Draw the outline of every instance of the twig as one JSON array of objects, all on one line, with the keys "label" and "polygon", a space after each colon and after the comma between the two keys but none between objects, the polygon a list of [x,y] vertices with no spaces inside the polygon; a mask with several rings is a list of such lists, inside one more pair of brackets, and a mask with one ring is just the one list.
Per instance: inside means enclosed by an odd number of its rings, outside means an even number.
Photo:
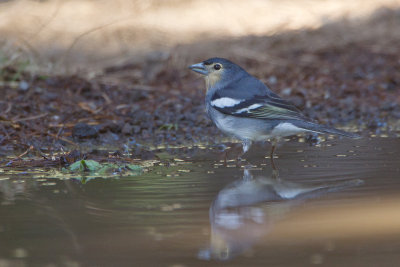
[{"label": "twig", "polygon": [[147,85],[139,84],[135,84],[130,87],[131,88],[134,90],[149,91],[156,91],[157,89],[156,87]]},{"label": "twig", "polygon": [[43,153],[37,145],[33,145],[36,151],[46,160],[48,160],[47,156]]},{"label": "twig", "polygon": [[76,123],[60,123],[58,124],[49,124],[48,127],[55,128],[69,128],[74,127]]},{"label": "twig", "polygon": [[111,104],[112,102],[108,95],[107,94],[103,92],[101,95],[102,95],[102,96],[105,100],[107,104]]},{"label": "twig", "polygon": [[57,139],[59,139],[75,146],[77,147],[79,146],[75,143],[63,137],[61,137],[55,134],[50,133],[46,133],[46,134],[51,136]]},{"label": "twig", "polygon": [[1,125],[0,123],[0,126],[2,129],[8,140],[10,137],[10,135],[9,135],[7,130],[2,123]]},{"label": "twig", "polygon": [[29,39],[32,40],[38,36],[42,31],[44,29],[55,19],[58,14],[60,10],[61,5],[65,2],[62,1],[57,1],[56,6],[56,8],[51,15],[50,18],[46,19],[48,20],[46,21],[40,25],[38,30],[34,33],[31,35]]},{"label": "twig", "polygon": [[16,157],[20,159],[35,147],[32,146],[32,145],[26,150],[26,151],[21,154]]},{"label": "twig", "polygon": [[64,129],[65,125],[66,124],[62,124],[58,132],[57,131],[56,139],[58,139]]},{"label": "twig", "polygon": [[12,121],[13,123],[18,122],[32,120],[44,117],[49,114],[47,113],[42,113],[44,114],[40,114],[38,115],[25,118],[17,119],[13,119]]},{"label": "twig", "polygon": [[[0,112],[1,116],[3,116],[9,112],[11,111],[12,107],[12,103],[11,102],[7,102],[7,107],[5,111],[1,113]],[[4,102],[6,101],[2,101],[0,102]]]},{"label": "twig", "polygon": [[23,156],[24,156],[31,151],[34,147],[31,145],[26,151],[19,155],[14,159],[10,160],[5,166],[9,166],[14,163],[14,161],[18,159],[21,160]]},{"label": "twig", "polygon": [[92,33],[105,28],[113,25],[126,20],[132,19],[131,15],[130,17],[129,15],[128,17],[115,20],[99,26],[97,27],[92,28],[79,34],[70,45],[67,50],[61,58],[60,62],[61,64],[66,62],[66,60],[70,55],[71,52],[77,43],[84,37]]}]

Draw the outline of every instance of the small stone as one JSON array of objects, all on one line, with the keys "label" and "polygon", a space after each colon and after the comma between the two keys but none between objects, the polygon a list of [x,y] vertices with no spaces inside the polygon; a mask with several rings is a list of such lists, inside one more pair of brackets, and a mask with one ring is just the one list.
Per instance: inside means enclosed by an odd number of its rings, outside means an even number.
[{"label": "small stone", "polygon": [[316,254],[311,255],[310,262],[313,264],[322,264],[324,260],[324,255],[323,255],[319,253],[314,253]]},{"label": "small stone", "polygon": [[19,84],[19,89],[22,91],[27,91],[29,88],[29,83],[25,81],[21,81]]},{"label": "small stone", "polygon": [[83,123],[79,123],[75,125],[72,132],[72,136],[75,138],[84,139],[96,138],[98,135],[98,131],[96,128],[96,127]]},{"label": "small stone", "polygon": [[114,132],[112,133],[117,133],[121,132],[121,127],[118,123],[110,122],[107,122],[97,125],[97,128],[100,133],[105,133],[109,131]]},{"label": "small stone", "polygon": [[383,122],[378,118],[375,118],[371,120],[367,123],[367,127],[372,130],[375,130],[379,128],[384,126],[386,124]]},{"label": "small stone", "polygon": [[277,82],[277,78],[274,76],[270,76],[268,79],[268,83],[272,85],[275,85]]},{"label": "small stone", "polygon": [[381,110],[386,111],[390,111],[396,108],[397,107],[397,103],[396,102],[386,101],[384,102],[383,102],[380,108]]},{"label": "small stone", "polygon": [[157,155],[152,151],[150,150],[145,149],[138,147],[133,151],[133,157],[136,158],[140,158],[142,160],[147,160],[158,159]]},{"label": "small stone", "polygon": [[126,135],[128,135],[132,134],[133,130],[133,126],[131,124],[127,123],[126,123],[122,128],[121,132]]},{"label": "small stone", "polygon": [[50,118],[54,121],[59,121],[60,120],[60,116],[56,115],[54,115]]},{"label": "small stone", "polygon": [[71,164],[78,160],[83,158],[85,156],[78,150],[73,150],[67,154],[60,157],[60,163],[63,164]]},{"label": "small stone", "polygon": [[59,97],[60,96],[56,93],[52,92],[42,92],[37,94],[40,94],[40,99],[42,99],[44,101],[54,101],[58,99]]},{"label": "small stone", "polygon": [[286,88],[282,90],[281,93],[282,95],[287,96],[291,95],[292,89],[293,88]]},{"label": "small stone", "polygon": [[315,145],[320,144],[321,141],[318,135],[319,134],[309,134],[306,138],[305,140],[307,144],[308,143],[311,146]]},{"label": "small stone", "polygon": [[34,92],[38,94],[44,93],[42,92],[45,90],[42,90],[44,89],[38,86],[37,86],[34,88]]},{"label": "small stone", "polygon": [[298,95],[297,95],[290,97],[290,102],[297,107],[302,108],[304,107],[305,103],[305,102],[304,98]]},{"label": "small stone", "polygon": [[26,258],[28,256],[28,252],[24,249],[22,248],[19,248],[15,249],[14,253],[14,257],[19,258]]}]

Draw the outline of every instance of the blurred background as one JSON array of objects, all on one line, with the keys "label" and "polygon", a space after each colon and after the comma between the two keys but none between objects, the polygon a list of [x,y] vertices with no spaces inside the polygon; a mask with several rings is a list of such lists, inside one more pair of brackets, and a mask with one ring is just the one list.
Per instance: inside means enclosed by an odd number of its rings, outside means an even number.
[{"label": "blurred background", "polygon": [[122,0],[2,0],[0,4],[0,96],[0,116],[8,122],[4,137],[18,144],[29,144],[32,137],[20,135],[25,131],[34,134],[42,145],[45,135],[50,140],[60,136],[77,138],[84,122],[84,138],[97,136],[99,131],[109,137],[101,142],[115,144],[117,137],[124,142],[133,135],[139,140],[153,140],[156,145],[166,142],[208,142],[206,137],[215,138],[219,133],[204,114],[204,81],[186,67],[214,56],[228,58],[243,67],[283,97],[291,101],[313,120],[332,125],[352,127],[354,131],[370,130],[375,133],[392,132],[400,127],[400,0],[296,0],[251,0],[247,1],[175,0],[164,1]]},{"label": "blurred background", "polygon": [[[398,27],[400,0],[299,0],[295,1],[283,0],[251,0],[247,1],[233,0],[214,1],[210,0],[171,0],[167,1],[157,0],[21,0],[0,0],[0,54],[3,65],[13,61],[29,61],[29,67],[40,71],[70,73],[86,71],[97,71],[109,66],[143,61],[149,58],[164,59],[172,56],[180,62],[186,62],[193,59],[204,59],[216,55],[220,56],[256,59],[260,61],[280,61],[274,55],[287,49],[318,49],[333,44],[340,45],[354,41],[375,39],[380,42],[399,41],[400,31]],[[380,46],[375,49],[390,49],[390,46]],[[393,22],[393,11],[397,16]]]}]

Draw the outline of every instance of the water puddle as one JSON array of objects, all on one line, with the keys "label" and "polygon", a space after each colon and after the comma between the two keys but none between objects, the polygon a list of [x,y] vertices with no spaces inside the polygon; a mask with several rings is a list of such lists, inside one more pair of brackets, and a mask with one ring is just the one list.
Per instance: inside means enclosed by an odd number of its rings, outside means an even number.
[{"label": "water puddle", "polygon": [[392,265],[400,261],[400,139],[375,137],[356,140],[329,140],[313,148],[298,142],[289,142],[278,148],[275,162],[279,170],[279,176],[273,171],[267,157],[269,146],[254,146],[247,158],[252,167],[237,167],[234,161],[228,161],[226,165],[220,152],[202,152],[188,158],[182,155],[168,166],[156,166],[150,171],[135,176],[91,177],[85,180],[68,176],[31,173],[0,171],[0,266],[219,266],[226,261],[231,266],[268,266],[311,265],[315,264],[357,266]]}]

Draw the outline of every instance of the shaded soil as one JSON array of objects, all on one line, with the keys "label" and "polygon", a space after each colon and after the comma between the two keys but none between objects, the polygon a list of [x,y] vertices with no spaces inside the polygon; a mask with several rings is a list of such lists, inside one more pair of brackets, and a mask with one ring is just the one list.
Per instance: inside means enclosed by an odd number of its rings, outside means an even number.
[{"label": "shaded soil", "polygon": [[[130,151],[133,158],[154,158],[148,147],[195,145],[219,142],[223,136],[212,124],[204,113],[204,81],[184,67],[205,59],[206,53],[190,55],[190,51],[199,47],[198,45],[177,47],[169,53],[153,52],[143,61],[124,64],[107,68],[101,74],[89,79],[76,76],[47,76],[20,71],[17,66],[7,66],[1,70],[0,103],[0,155],[18,155],[27,150],[26,154],[47,157],[53,153],[68,152],[76,148],[88,152],[97,146],[107,150]],[[399,131],[400,109],[400,34],[396,33],[385,39],[373,37],[334,42],[316,48],[311,44],[317,34],[322,39],[325,35],[332,39],[332,28],[290,33],[269,37],[249,37],[237,40],[210,41],[207,45],[218,52],[224,44],[247,46],[247,50],[240,55],[235,53],[232,59],[266,83],[283,97],[290,100],[308,116],[322,123],[338,126],[351,125],[359,131],[390,132]],[[382,15],[380,21],[400,24],[400,14],[392,11],[386,20]],[[310,39],[309,46],[304,46],[304,39]]]}]

